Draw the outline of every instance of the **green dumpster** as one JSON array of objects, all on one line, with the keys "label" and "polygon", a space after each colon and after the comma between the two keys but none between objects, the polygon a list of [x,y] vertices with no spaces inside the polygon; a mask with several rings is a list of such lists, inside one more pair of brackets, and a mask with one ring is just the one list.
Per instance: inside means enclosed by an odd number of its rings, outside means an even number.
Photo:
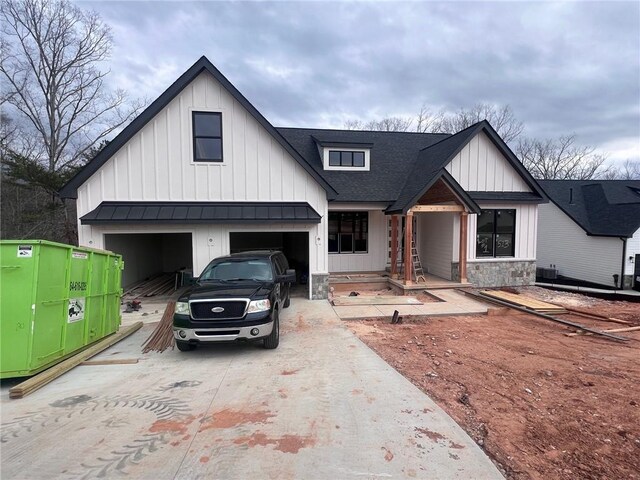
[{"label": "green dumpster", "polygon": [[32,375],[47,368],[89,345],[117,331],[120,324],[121,273],[124,266],[121,256],[111,252],[36,240],[0,241],[0,379]]}]

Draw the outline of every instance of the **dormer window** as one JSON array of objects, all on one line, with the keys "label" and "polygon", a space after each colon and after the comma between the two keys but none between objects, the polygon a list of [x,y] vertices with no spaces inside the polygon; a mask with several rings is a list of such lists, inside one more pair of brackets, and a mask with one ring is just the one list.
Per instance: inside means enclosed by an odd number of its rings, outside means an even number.
[{"label": "dormer window", "polygon": [[336,167],[354,167],[365,168],[365,151],[347,151],[329,150],[329,166]]}]

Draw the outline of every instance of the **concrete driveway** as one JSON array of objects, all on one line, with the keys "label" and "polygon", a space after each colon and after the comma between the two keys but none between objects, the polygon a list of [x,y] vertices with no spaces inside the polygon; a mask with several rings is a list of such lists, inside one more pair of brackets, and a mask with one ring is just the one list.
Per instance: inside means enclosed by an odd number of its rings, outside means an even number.
[{"label": "concrete driveway", "polygon": [[8,400],[8,388],[17,382],[3,382],[1,394],[1,478],[24,479],[55,478],[208,479],[287,478],[316,479],[389,478],[487,479],[502,478],[497,469],[461,428],[426,396],[355,337],[336,316],[328,302],[295,299],[281,317],[282,331],[280,348],[270,352],[251,345],[220,345],[183,353],[176,350],[142,355],[140,346],[155,326],[149,325],[94,359],[139,359],[138,364],[81,366],[22,400]]}]

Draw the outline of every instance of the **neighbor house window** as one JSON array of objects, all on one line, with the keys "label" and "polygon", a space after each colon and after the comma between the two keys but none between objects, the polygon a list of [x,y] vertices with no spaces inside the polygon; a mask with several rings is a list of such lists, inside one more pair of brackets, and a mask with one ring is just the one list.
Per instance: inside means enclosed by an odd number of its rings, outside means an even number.
[{"label": "neighbor house window", "polygon": [[365,167],[365,153],[362,151],[343,151],[329,150],[329,166],[340,167]]},{"label": "neighbor house window", "polygon": [[215,112],[193,112],[193,149],[195,162],[223,162],[222,136],[222,128],[221,113]]},{"label": "neighbor house window", "polygon": [[478,216],[477,223],[476,257],[513,257],[515,251],[514,247],[515,241],[515,224],[516,210],[496,209],[482,210]]},{"label": "neighbor house window", "polygon": [[328,247],[329,253],[366,253],[368,248],[368,212],[329,212],[328,237]]}]

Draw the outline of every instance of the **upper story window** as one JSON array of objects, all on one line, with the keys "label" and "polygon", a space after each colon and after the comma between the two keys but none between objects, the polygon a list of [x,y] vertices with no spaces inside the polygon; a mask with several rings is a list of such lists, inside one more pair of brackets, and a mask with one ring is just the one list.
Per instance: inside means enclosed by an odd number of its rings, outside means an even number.
[{"label": "upper story window", "polygon": [[515,254],[515,233],[516,209],[492,209],[490,210],[483,210],[477,219],[476,250],[476,257],[513,257]]},{"label": "upper story window", "polygon": [[218,112],[193,112],[192,116],[193,120],[193,146],[194,162],[223,162],[222,136],[222,114]]},{"label": "upper story window", "polygon": [[324,170],[345,171],[370,171],[370,160],[372,144],[329,144],[319,145],[319,151],[322,157]]},{"label": "upper story window", "polygon": [[365,168],[365,151],[345,151],[329,150],[329,166],[342,167],[358,167]]}]

